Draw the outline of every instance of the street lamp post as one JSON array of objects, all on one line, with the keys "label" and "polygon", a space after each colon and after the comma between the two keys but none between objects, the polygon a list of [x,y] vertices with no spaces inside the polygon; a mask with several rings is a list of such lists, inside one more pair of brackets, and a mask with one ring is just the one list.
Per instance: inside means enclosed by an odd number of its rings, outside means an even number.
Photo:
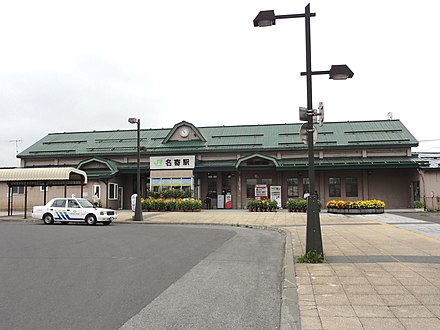
[{"label": "street lamp post", "polygon": [[141,185],[140,164],[140,119],[134,118],[130,118],[129,117],[128,122],[132,124],[137,124],[137,186],[136,195],[137,193],[136,199],[135,212],[133,218],[134,221],[142,221],[143,219],[142,209],[141,204]]},{"label": "street lamp post", "polygon": [[300,72],[301,76],[306,76],[307,80],[307,134],[308,156],[309,194],[308,200],[307,215],[306,246],[306,252],[314,252],[323,254],[322,239],[319,212],[318,198],[316,194],[315,185],[314,145],[313,136],[315,128],[314,127],[313,118],[316,113],[313,109],[312,92],[312,76],[317,75],[328,74],[330,79],[337,80],[342,80],[353,77],[353,72],[345,65],[332,65],[330,70],[326,71],[312,71],[311,62],[311,47],[310,24],[310,18],[317,15],[314,13],[310,13],[310,3],[305,8],[305,14],[275,15],[274,10],[261,11],[256,17],[253,22],[255,27],[263,27],[275,25],[277,19],[296,18],[305,18],[306,59],[306,72]]}]

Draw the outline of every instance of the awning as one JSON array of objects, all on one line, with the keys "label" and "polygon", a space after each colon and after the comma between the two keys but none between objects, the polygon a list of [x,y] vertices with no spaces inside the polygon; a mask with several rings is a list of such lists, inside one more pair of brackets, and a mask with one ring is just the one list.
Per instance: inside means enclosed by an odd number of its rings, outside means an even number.
[{"label": "awning", "polygon": [[85,171],[70,167],[51,167],[49,168],[24,168],[4,169],[0,169],[0,182],[6,182],[11,186],[19,186],[26,185],[30,186],[47,185],[63,185],[67,182],[69,185],[82,184],[87,184],[87,175]]},{"label": "awning", "polygon": [[[83,195],[83,188],[86,183],[87,185],[87,175],[85,171],[70,167],[49,167],[47,168],[24,168],[0,169],[0,182],[6,182],[9,188],[8,195],[8,216],[12,215],[13,205],[13,187],[24,186],[24,218],[27,219],[27,187],[32,186],[64,186],[64,194],[67,195],[67,186],[81,185],[81,198]],[[44,200],[44,204],[46,204],[46,189],[43,190]]]}]

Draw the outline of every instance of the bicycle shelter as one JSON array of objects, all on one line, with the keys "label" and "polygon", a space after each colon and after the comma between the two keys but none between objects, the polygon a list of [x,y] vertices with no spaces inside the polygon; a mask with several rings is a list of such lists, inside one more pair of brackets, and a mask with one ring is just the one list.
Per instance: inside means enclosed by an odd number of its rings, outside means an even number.
[{"label": "bicycle shelter", "polygon": [[27,219],[27,187],[40,186],[43,188],[44,196],[44,204],[46,204],[46,187],[55,186],[64,186],[64,197],[67,197],[67,186],[81,186],[81,197],[83,197],[83,189],[87,182],[87,175],[84,171],[71,167],[48,167],[44,168],[22,168],[0,169],[0,182],[6,182],[8,186],[8,216],[12,216],[13,210],[13,187],[24,187],[24,219]]}]

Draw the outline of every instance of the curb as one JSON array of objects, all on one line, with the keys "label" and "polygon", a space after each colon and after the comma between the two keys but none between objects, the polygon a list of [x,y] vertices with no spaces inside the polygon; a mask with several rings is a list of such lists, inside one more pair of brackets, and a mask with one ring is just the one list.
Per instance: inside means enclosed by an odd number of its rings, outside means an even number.
[{"label": "curb", "polygon": [[289,231],[282,229],[285,234],[285,251],[284,256],[283,279],[282,295],[281,318],[280,328],[283,330],[300,330],[301,328],[300,315],[297,286],[295,273],[293,249],[291,233]]}]

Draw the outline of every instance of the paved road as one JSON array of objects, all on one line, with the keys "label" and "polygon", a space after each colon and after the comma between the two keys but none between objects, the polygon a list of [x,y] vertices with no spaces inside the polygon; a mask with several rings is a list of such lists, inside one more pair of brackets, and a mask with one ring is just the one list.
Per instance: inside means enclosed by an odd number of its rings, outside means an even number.
[{"label": "paved road", "polygon": [[184,329],[211,328],[234,328],[275,329],[280,324],[280,291],[283,237],[276,232],[227,227],[114,224],[110,226],[58,225],[48,226],[37,223],[22,223],[0,222],[0,329],[116,329],[121,328],[165,329],[178,327]]},{"label": "paved road", "polygon": [[390,213],[386,213],[375,217],[380,221],[394,226],[400,228],[404,229],[420,234],[436,239],[440,240],[440,217],[433,215],[429,213],[421,212],[394,212]]},{"label": "paved road", "polygon": [[424,212],[392,212],[392,214],[414,219],[430,222],[440,224],[440,216],[438,213]]}]

